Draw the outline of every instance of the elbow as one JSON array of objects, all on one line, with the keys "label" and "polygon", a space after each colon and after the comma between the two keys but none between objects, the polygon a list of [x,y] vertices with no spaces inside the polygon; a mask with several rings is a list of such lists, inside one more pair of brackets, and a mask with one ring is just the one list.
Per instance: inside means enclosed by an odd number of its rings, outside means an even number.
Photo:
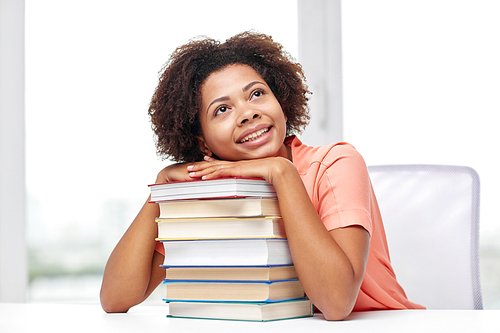
[{"label": "elbow", "polygon": [[129,307],[125,306],[119,302],[115,302],[101,299],[101,306],[106,313],[126,313],[129,309]]},{"label": "elbow", "polygon": [[347,318],[351,313],[353,309],[355,304],[356,298],[335,299],[334,297],[330,297],[332,298],[322,299],[317,305],[315,302],[315,305],[323,314],[326,320],[331,321],[341,321]]},{"label": "elbow", "polygon": [[347,308],[345,307],[331,307],[322,312],[326,320],[331,321],[341,321],[345,319],[349,316],[352,311],[352,307]]},{"label": "elbow", "polygon": [[106,303],[101,302],[101,305],[104,311],[109,314],[112,313],[125,313],[130,309],[119,305],[118,305]]},{"label": "elbow", "polygon": [[124,301],[124,300],[118,297],[111,297],[102,292],[101,291],[100,300],[101,306],[103,310],[107,313],[127,313],[131,306],[126,305]]},{"label": "elbow", "polygon": [[324,292],[313,299],[311,299],[316,306],[323,314],[326,320],[333,321],[338,321],[345,320],[352,312],[355,306],[360,289],[361,281],[349,285],[344,285],[343,288],[334,288],[328,292]]}]

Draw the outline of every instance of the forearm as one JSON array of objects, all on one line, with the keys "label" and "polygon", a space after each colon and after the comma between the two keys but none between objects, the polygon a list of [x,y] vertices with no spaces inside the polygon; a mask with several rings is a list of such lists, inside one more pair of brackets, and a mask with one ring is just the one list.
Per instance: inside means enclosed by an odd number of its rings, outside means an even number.
[{"label": "forearm", "polygon": [[155,287],[151,285],[156,282],[152,277],[152,272],[155,243],[155,238],[157,234],[157,226],[154,219],[159,216],[159,209],[157,204],[146,202],[137,216],[114,249],[109,258],[105,270],[101,290],[101,303],[104,309],[108,312],[125,312],[132,306],[142,302]]},{"label": "forearm", "polygon": [[[112,252],[105,269],[101,291],[101,303],[106,312],[126,312],[130,307],[140,303],[154,290],[164,277],[164,272],[160,266],[163,262],[163,256],[155,251],[157,233],[158,227],[154,220],[159,216],[159,206],[154,203],[149,203],[149,197],[141,210]],[[190,179],[186,167],[182,164],[174,164],[166,167],[159,172],[155,183],[186,180]]]},{"label": "forearm", "polygon": [[332,235],[327,231],[310,200],[306,190],[299,175],[294,166],[284,164],[280,166],[271,179],[277,193],[293,260],[301,282],[307,295],[317,307],[321,309],[327,319],[342,319],[351,312],[357,296],[364,272],[364,263],[358,263],[347,255]]}]

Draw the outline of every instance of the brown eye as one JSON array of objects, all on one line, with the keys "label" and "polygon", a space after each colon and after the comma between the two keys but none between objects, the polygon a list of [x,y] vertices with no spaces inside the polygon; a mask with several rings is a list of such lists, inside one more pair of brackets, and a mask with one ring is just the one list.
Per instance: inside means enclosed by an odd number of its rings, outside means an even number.
[{"label": "brown eye", "polygon": [[217,116],[218,115],[223,113],[227,111],[227,107],[226,106],[222,106],[216,109],[214,114]]},{"label": "brown eye", "polygon": [[257,90],[253,92],[252,95],[254,97],[259,97],[263,95],[263,91],[259,90]]}]

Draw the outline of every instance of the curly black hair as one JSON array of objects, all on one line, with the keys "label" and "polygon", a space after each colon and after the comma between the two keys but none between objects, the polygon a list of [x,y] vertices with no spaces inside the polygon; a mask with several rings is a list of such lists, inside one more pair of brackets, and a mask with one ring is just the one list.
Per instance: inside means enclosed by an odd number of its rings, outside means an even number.
[{"label": "curly black hair", "polygon": [[302,67],[283,48],[281,44],[273,41],[271,36],[252,32],[244,32],[230,38],[223,43],[209,38],[197,38],[176,49],[160,72],[159,83],[153,96],[148,111],[152,123],[158,155],[179,162],[192,162],[204,159],[195,137],[202,134],[199,119],[199,112],[201,105],[201,86],[210,74],[233,64],[243,64],[252,67],[266,82],[280,104],[287,119],[287,136],[301,132],[309,122],[308,91]]}]

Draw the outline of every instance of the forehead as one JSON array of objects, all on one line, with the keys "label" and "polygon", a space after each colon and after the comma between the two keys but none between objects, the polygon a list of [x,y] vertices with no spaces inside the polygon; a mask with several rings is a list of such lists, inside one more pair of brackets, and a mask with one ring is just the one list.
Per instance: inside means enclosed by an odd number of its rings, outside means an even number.
[{"label": "forehead", "polygon": [[231,64],[217,71],[213,72],[206,78],[201,87],[202,96],[205,93],[234,88],[238,88],[237,85],[245,84],[245,82],[249,82],[257,80],[265,83],[264,79],[250,66],[242,64]]}]

